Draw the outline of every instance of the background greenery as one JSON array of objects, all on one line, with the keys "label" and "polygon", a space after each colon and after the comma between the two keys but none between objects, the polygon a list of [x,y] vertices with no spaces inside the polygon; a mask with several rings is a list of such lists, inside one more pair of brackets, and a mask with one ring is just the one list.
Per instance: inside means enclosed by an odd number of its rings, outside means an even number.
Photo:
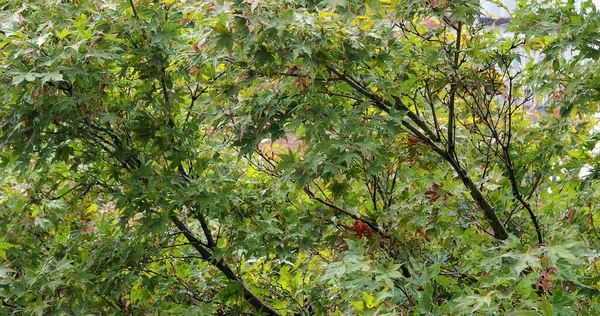
[{"label": "background greenery", "polygon": [[[521,1],[510,23],[497,29],[482,25],[476,18],[483,15],[478,1],[413,0],[241,1],[30,1],[2,1],[0,5],[0,125],[2,190],[0,196],[0,294],[3,314],[159,314],[380,315],[437,314],[594,315],[600,313],[597,212],[599,166],[596,131],[599,94],[600,15],[591,2]],[[294,136],[301,148],[292,151],[281,139]]]}]

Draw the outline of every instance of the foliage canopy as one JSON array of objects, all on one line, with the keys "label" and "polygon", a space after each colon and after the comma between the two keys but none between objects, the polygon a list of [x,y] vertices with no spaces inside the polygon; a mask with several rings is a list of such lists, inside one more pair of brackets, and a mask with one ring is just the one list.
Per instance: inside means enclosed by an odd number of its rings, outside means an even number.
[{"label": "foliage canopy", "polygon": [[0,6],[1,95],[0,114],[0,180],[0,297],[5,314],[252,314],[285,315],[402,314],[600,314],[597,191],[600,172],[596,131],[600,81],[598,74],[600,14],[591,2],[522,1],[507,25],[493,27],[482,22],[479,0],[185,1],[164,0],[48,1],[4,1]]}]

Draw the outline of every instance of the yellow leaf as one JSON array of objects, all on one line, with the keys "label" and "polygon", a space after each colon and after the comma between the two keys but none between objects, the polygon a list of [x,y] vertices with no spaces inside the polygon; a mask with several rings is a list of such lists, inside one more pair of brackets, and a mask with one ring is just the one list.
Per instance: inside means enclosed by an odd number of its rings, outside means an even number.
[{"label": "yellow leaf", "polygon": [[360,311],[364,310],[364,305],[363,301],[351,301],[350,304],[354,306],[358,311]]},{"label": "yellow leaf", "polygon": [[98,210],[98,206],[97,205],[93,203],[94,204],[92,204],[86,209],[86,213],[92,213]]},{"label": "yellow leaf", "polygon": [[338,18],[339,16],[338,14],[330,12],[324,11],[319,11],[319,17],[322,18]]},{"label": "yellow leaf", "polygon": [[39,213],[40,211],[39,207],[34,207],[33,211],[32,209],[32,213],[31,215],[32,217],[36,217]]},{"label": "yellow leaf", "polygon": [[70,34],[73,34],[67,30],[66,25],[61,32],[56,32],[56,36],[61,40],[63,39]]},{"label": "yellow leaf", "polygon": [[519,90],[516,90],[514,93],[516,97],[521,98],[523,98],[525,96],[523,92],[524,91]]},{"label": "yellow leaf", "polygon": [[363,300],[365,303],[367,308],[369,309],[376,308],[379,304],[375,299],[375,297],[366,292],[363,292]]}]

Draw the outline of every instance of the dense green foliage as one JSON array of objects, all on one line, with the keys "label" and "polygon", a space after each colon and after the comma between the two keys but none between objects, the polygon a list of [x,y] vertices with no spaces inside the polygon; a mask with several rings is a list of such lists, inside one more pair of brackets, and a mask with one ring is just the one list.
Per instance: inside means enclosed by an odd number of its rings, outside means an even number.
[{"label": "dense green foliage", "polygon": [[595,117],[600,96],[600,14],[591,3],[522,1],[510,23],[499,28],[481,25],[478,0],[433,0],[221,1],[149,0],[63,1],[3,1],[0,5],[0,141],[3,147],[0,156],[0,284],[1,314],[196,314],[343,315],[472,314],[563,315],[600,313],[597,201],[600,171]]}]

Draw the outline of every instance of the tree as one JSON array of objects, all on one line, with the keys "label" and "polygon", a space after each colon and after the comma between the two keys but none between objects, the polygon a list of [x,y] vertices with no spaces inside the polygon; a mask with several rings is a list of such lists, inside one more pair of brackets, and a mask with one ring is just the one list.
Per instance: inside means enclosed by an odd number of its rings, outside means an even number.
[{"label": "tree", "polygon": [[[130,0],[126,2],[53,2],[7,3],[3,5],[1,46],[4,101],[0,110],[4,193],[1,206],[4,238],[0,240],[0,296],[6,309],[18,313],[100,313],[301,314],[505,313],[511,311],[566,314],[597,312],[597,236],[594,207],[597,174],[594,129],[598,85],[595,79],[597,12],[592,3],[523,2],[505,34],[478,21],[481,11],[477,1],[371,1],[199,2]],[[293,151],[276,141],[292,135],[301,141],[301,148]],[[552,114],[535,114],[538,107],[551,109]]]}]

